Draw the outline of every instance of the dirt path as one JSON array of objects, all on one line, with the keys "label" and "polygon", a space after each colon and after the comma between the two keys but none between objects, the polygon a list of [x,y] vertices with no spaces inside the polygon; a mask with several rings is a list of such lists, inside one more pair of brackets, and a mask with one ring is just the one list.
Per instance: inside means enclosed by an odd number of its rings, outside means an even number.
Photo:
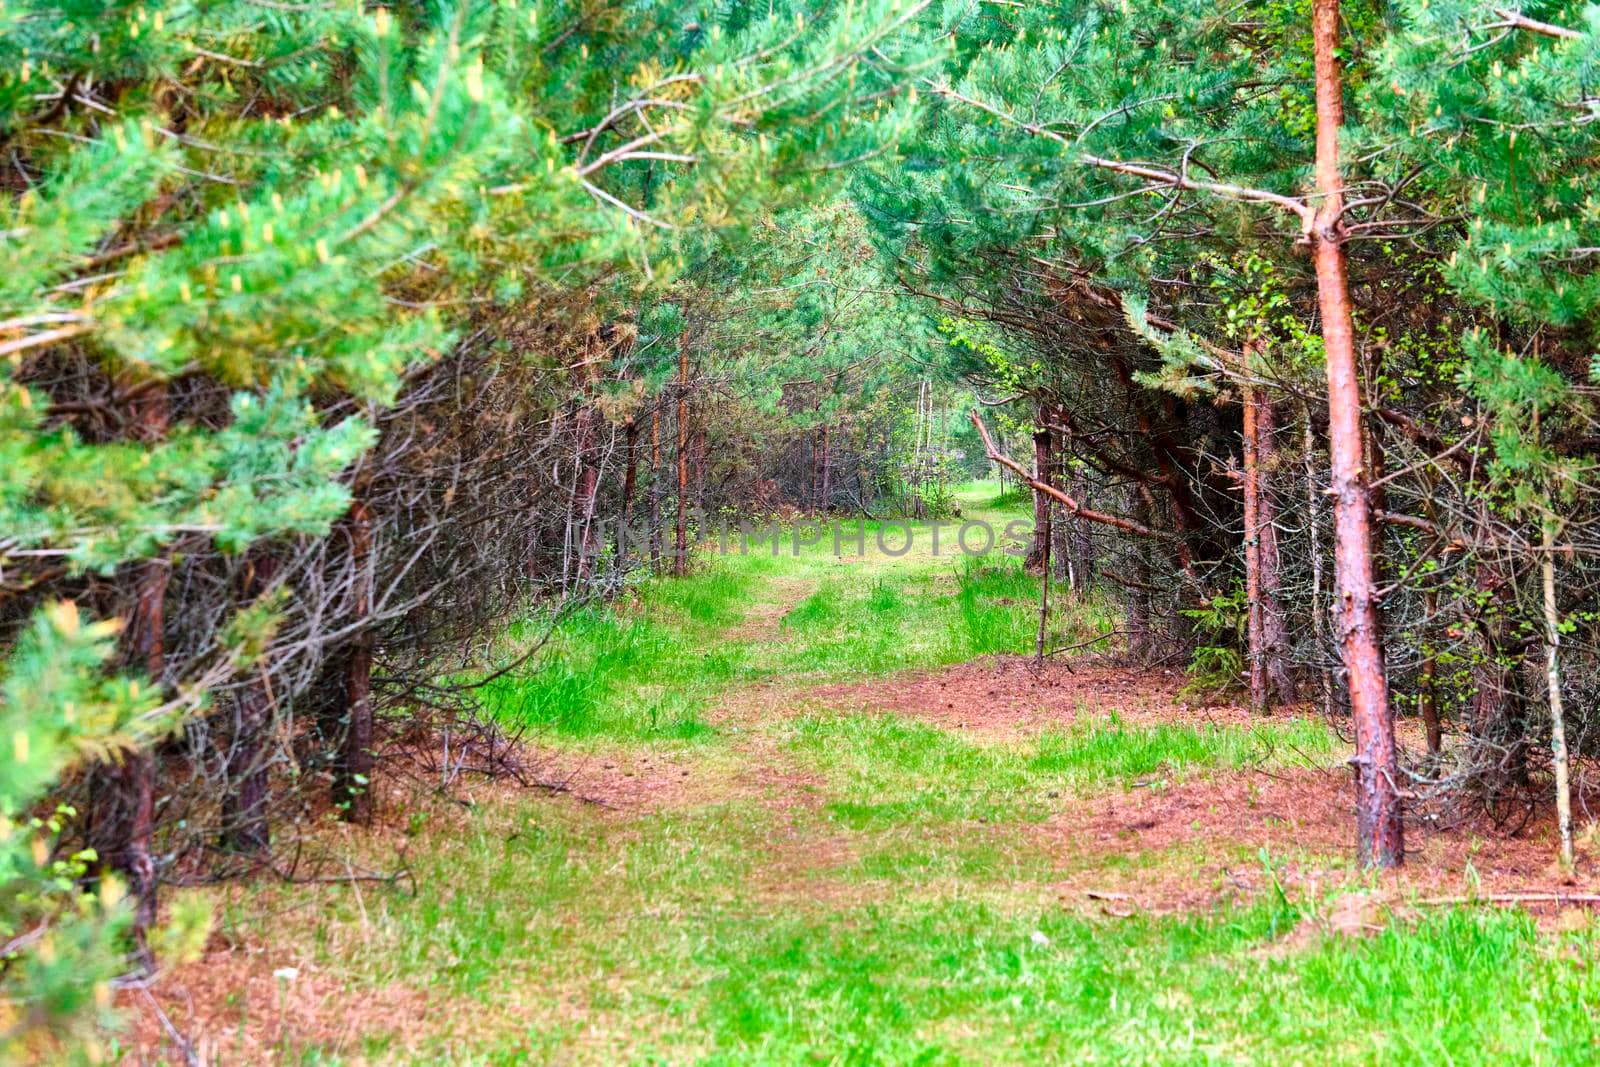
[{"label": "dirt path", "polygon": [[[1254,731],[1264,724],[1241,703],[1209,703],[1185,696],[1182,671],[1056,660],[1037,670],[1028,656],[986,656],[960,664],[842,682],[773,678],[731,688],[707,710],[706,719],[727,741],[714,758],[698,753],[619,750],[600,757],[553,751],[549,767],[578,794],[625,818],[735,801],[754,804],[787,828],[803,813],[814,821],[829,786],[823,775],[800,764],[783,742],[781,724],[805,714],[882,714],[922,722],[981,745],[1017,745],[1052,731],[1109,719],[1132,728],[1170,725]],[[1254,895],[1269,885],[1260,856],[1280,858],[1279,880],[1310,887],[1350,878],[1353,869],[1352,818],[1348,773],[1337,766],[1229,770],[1108,788],[1073,797],[1042,823],[1015,829],[1017,834],[1056,858],[1062,877],[1055,887],[1068,901],[1102,890],[1147,911],[1183,910]],[[1484,892],[1515,892],[1548,886],[1549,827],[1535,823],[1511,838],[1478,826],[1441,833],[1421,826],[1412,833],[1410,867],[1389,882],[1420,891],[1455,892],[1469,879],[1479,879]],[[835,573],[832,566],[803,575],[765,578],[748,608],[721,638],[762,657],[789,639],[783,620]],[[774,887],[843,862],[853,852],[845,836],[786,833],[772,843]],[[1313,715],[1307,708],[1283,712],[1268,723]],[[861,566],[861,560],[836,559],[835,567]]]},{"label": "dirt path", "polygon": [[[330,826],[316,845],[376,871],[411,866],[410,855],[446,854],[469,837],[493,865],[505,856],[516,890],[497,899],[507,922],[486,934],[496,944],[536,943],[528,967],[537,968],[547,949],[593,931],[603,949],[567,971],[540,972],[557,1023],[590,1021],[596,986],[585,983],[617,945],[640,933],[627,919],[647,908],[673,936],[705,937],[719,902],[751,922],[812,914],[849,922],[855,906],[892,907],[907,901],[996,900],[1004,910],[1065,909],[1109,921],[1179,912],[1199,914],[1282,890],[1300,900],[1320,901],[1330,890],[1363,887],[1394,903],[1421,896],[1549,890],[1552,827],[1536,822],[1514,838],[1471,828],[1442,832],[1412,828],[1407,868],[1374,880],[1355,869],[1350,779],[1338,756],[1173,772],[1166,768],[1085,786],[1016,774],[1047,736],[1062,738],[1107,727],[1134,732],[1176,727],[1234,735],[1282,727],[1293,713],[1262,721],[1234,704],[1207,705],[1185,697],[1182,673],[1080,661],[1035,670],[1026,656],[984,656],[953,665],[831,680],[773,669],[802,637],[783,620],[846,567],[854,584],[885,573],[885,562],[817,559],[802,573],[763,574],[736,620],[710,639],[765,668],[719,693],[702,714],[711,736],[694,742],[631,738],[528,746],[527,765],[556,795],[519,790],[505,780],[460,782],[450,795],[389,780],[380,825],[357,837]],[[233,883],[216,891],[232,912],[200,961],[164,977],[157,992],[169,1013],[242,1061],[270,1060],[279,1048],[315,1043],[350,1051],[369,1030],[388,1034],[396,1054],[454,1034],[524,1031],[526,1003],[488,1009],[423,971],[383,984],[346,962],[379,945],[397,953],[401,928],[422,941],[404,897],[418,886],[364,887],[333,879],[296,888]],[[876,719],[921,730],[984,773],[997,753],[997,790],[1030,794],[996,818],[923,811],[916,802],[973,787],[941,774],[938,752],[894,782],[911,813],[876,822],[851,821],[863,768],[796,741],[804,730]],[[548,822],[578,868],[605,872],[595,891],[616,896],[617,905],[588,912],[569,900],[573,917],[529,933],[542,905],[524,896],[515,853]],[[639,863],[656,854],[707,867],[707,884],[644,886],[634,895],[629,843],[640,841]],[[324,917],[326,945],[284,943],[273,917],[299,909]],[[489,880],[436,878],[424,887],[442,913],[454,897],[496,893]],[[156,1048],[163,1031],[148,1014],[139,1018],[134,1048]],[[425,959],[438,966],[460,965],[454,943]],[[612,976],[603,993],[614,1000],[630,991],[628,976]],[[468,908],[453,920],[464,930],[477,930],[480,908]],[[703,629],[685,655],[706,655]],[[295,961],[297,977],[282,978],[285,961]]]}]

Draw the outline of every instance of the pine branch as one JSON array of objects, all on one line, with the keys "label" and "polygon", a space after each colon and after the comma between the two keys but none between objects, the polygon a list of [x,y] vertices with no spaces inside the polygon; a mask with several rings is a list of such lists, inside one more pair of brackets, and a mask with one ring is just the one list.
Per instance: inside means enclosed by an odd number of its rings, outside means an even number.
[{"label": "pine branch", "polygon": [[[1144,179],[1153,183],[1146,191],[1173,188],[1210,193],[1228,199],[1276,206],[1295,215],[1308,231],[1315,217],[1315,210],[1302,200],[1267,191],[1227,183],[1196,180],[1183,173],[1164,168],[1116,160],[1081,152],[1072,161],[1085,165]],[[985,112],[1033,135],[1045,138],[1070,147],[1078,142],[1050,129],[1026,122],[995,106],[960,93],[946,85],[929,82],[934,93]]]},{"label": "pine branch", "polygon": [[1580,39],[1584,34],[1572,29],[1526,17],[1519,12],[1504,8],[1496,8],[1493,13],[1503,21],[1491,24],[1488,28],[1508,28],[1519,29],[1536,34],[1564,40]]}]

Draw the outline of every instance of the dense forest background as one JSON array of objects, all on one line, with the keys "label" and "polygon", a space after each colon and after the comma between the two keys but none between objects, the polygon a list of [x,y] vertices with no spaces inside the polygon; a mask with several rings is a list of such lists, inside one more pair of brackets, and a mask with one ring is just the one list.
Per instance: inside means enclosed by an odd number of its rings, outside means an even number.
[{"label": "dense forest background", "polygon": [[[205,939],[206,916],[179,906],[158,922],[157,889],[287,870],[297,828],[328,816],[367,823],[386,776],[415,773],[439,747],[491,774],[516,740],[484,708],[483,687],[533,665],[562,618],[664,572],[684,573],[712,519],[955,518],[954,483],[998,467],[1035,502],[1029,565],[1117,602],[1119,656],[1184,667],[1202,688],[1242,687],[1259,712],[1308,702],[1354,735],[1358,847],[1374,865],[1403,861],[1403,828],[1486,820],[1506,832],[1558,803],[1564,863],[1596,738],[1600,427],[1595,424],[1600,7],[1555,1],[1502,9],[1456,0],[1012,4],[883,0],[814,4],[489,0],[413,3],[29,3],[0,9],[0,464],[0,746],[1,1049],[68,1048],[109,1020],[112,979]],[[1417,718],[1425,745],[1399,752],[1393,717]]]}]

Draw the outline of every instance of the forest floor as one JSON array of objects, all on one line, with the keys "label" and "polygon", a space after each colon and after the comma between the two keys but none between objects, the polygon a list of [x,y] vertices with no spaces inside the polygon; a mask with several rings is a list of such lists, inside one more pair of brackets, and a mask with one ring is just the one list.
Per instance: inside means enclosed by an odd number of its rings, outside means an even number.
[{"label": "forest floor", "polygon": [[[1461,830],[1413,834],[1406,872],[1379,878],[1355,867],[1346,741],[1310,712],[1262,717],[1185,696],[1181,671],[1122,669],[1091,658],[1116,616],[1103,602],[1063,600],[1052,621],[1051,646],[1088,644],[1077,657],[1031,667],[1038,587],[1008,555],[933,554],[925,526],[904,556],[879,551],[869,526],[866,555],[835,555],[831,539],[794,554],[709,556],[689,579],[648,582],[624,606],[568,617],[536,669],[486,690],[485,709],[532,739],[520,755],[542,789],[482,778],[388,788],[380,824],[368,833],[330,824],[299,847],[345,857],[350,878],[295,885],[264,881],[207,888],[219,921],[204,959],[162,977],[155,998],[210,1062],[807,1063],[1593,1062],[1600,1057],[1600,935],[1584,910],[1439,904],[1436,899],[1555,888],[1547,826],[1533,825],[1514,838]],[[174,1057],[174,1044],[140,1004],[125,1046],[134,1060]],[[966,487],[964,513],[1000,526],[1012,516],[990,482]],[[403,879],[363,882],[355,872],[397,870]],[[536,618],[507,637],[516,643],[543,631]]]}]

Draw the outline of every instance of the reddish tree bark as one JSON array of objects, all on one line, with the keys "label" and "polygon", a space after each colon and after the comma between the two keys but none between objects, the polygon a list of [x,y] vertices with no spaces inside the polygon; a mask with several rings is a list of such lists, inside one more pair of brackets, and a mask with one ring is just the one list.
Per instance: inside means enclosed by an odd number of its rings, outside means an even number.
[{"label": "reddish tree bark", "polygon": [[1243,462],[1244,558],[1246,575],[1247,647],[1249,699],[1253,713],[1264,714],[1269,710],[1261,603],[1261,584],[1259,497],[1258,389],[1247,387],[1243,406]]},{"label": "reddish tree bark", "polygon": [[1362,456],[1361,400],[1344,250],[1343,189],[1338,157],[1339,128],[1342,123],[1342,86],[1338,49],[1339,0],[1313,0],[1316,101],[1316,186],[1321,199],[1309,233],[1318,285],[1328,385],[1331,474],[1335,521],[1335,574],[1338,587],[1338,624],[1342,657],[1347,672],[1357,749],[1355,769],[1359,853],[1363,864],[1385,867],[1401,865],[1404,855],[1402,816],[1393,728],[1375,592],[1370,506]]},{"label": "reddish tree bark", "polygon": [[144,932],[155,923],[157,914],[157,885],[152,848],[155,763],[153,754],[144,748],[126,753],[118,762],[103,764],[94,775],[93,809],[87,837],[89,846],[95,850],[102,871],[114,872],[124,880],[134,907],[133,931],[139,955],[148,958],[144,943]]},{"label": "reddish tree bark", "polygon": [[[1046,497],[1043,519],[1042,555],[1039,564],[1041,576],[1041,595],[1036,636],[1035,667],[1043,669],[1048,634],[1049,602],[1051,579],[1051,552],[1052,544],[1050,503]],[[1041,469],[1047,479],[1052,472],[1048,465]]]}]

